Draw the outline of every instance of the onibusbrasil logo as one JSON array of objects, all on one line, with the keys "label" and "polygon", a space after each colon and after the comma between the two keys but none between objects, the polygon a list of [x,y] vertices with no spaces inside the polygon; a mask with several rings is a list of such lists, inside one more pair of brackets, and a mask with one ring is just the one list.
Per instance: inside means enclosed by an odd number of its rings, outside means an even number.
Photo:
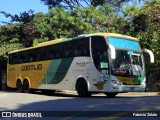
[{"label": "onibusbrasil logo", "polygon": [[1,117],[5,118],[3,117],[7,118],[11,118],[11,117],[15,118],[19,117],[17,118],[31,117],[29,118],[38,117],[42,117],[42,114],[39,112],[2,112],[1,115]]}]

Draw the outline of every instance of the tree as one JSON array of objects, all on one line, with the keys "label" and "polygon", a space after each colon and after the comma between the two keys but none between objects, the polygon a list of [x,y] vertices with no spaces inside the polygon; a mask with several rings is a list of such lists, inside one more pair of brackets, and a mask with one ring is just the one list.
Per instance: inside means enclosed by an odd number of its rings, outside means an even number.
[{"label": "tree", "polygon": [[[32,46],[33,42],[33,40],[34,38],[39,36],[39,33],[38,33],[34,23],[33,21],[34,17],[33,10],[28,10],[30,11],[25,11],[19,14],[20,15],[15,14],[17,15],[12,15],[3,11],[0,12],[0,13],[4,15],[8,18],[12,18],[11,19],[7,24],[8,25],[4,25],[4,29],[6,26],[6,31],[10,29],[8,29],[9,27],[7,26],[13,26],[17,27],[18,25],[18,28],[16,28],[16,34],[20,35],[19,36],[18,38],[20,43],[24,44],[25,48],[26,47]],[[12,35],[14,36],[14,34],[10,33],[5,33],[5,31],[3,31],[2,34],[5,35],[9,34],[9,36]],[[5,38],[4,40],[6,40]]]},{"label": "tree", "polygon": [[[152,50],[154,52],[156,61],[156,64],[153,65],[157,66],[155,67],[160,66],[160,46],[160,10],[160,1],[156,0],[148,0],[143,6],[138,9],[136,6],[129,6],[123,11],[125,16],[126,16],[128,23],[125,27],[127,28],[129,34],[136,37],[140,39],[140,42],[143,48],[147,48]],[[148,65],[150,65],[149,63]]]},{"label": "tree", "polygon": [[26,12],[20,13],[20,15],[12,15],[3,11],[0,12],[2,14],[11,19],[9,23],[3,22],[7,24],[6,25],[0,26],[0,46],[1,44],[0,51],[0,60],[6,60],[8,53],[9,52],[14,50],[19,49],[26,47],[31,46],[33,42],[32,38],[37,36],[33,35],[36,33],[34,28],[35,28],[33,21],[32,21],[34,17],[33,12],[31,9],[30,11]]},{"label": "tree", "polygon": [[[11,18],[10,22],[9,23],[9,24],[12,23],[16,23],[14,22],[20,23],[18,22],[23,22],[24,24],[30,22],[34,17],[33,11],[34,12],[33,10],[30,10],[26,12],[27,11],[25,11],[21,13],[19,14],[21,15],[14,14],[16,15],[12,15],[9,13],[4,12],[6,11],[0,11],[1,15],[2,14],[7,18]],[[6,23],[8,24],[7,22],[3,21],[1,22]]]},{"label": "tree", "polygon": [[110,32],[123,33],[122,29],[125,24],[125,19],[114,12],[114,8],[108,5],[97,7],[91,5],[89,6],[84,8],[80,7],[77,6],[74,10],[67,11],[63,8],[59,7],[53,8],[55,9],[50,9],[49,13],[46,14],[40,13],[35,14],[34,21],[35,25],[37,29],[40,34],[40,36],[35,39],[34,42],[35,44],[57,38],[66,37],[74,37],[81,34],[84,34],[96,32]]},{"label": "tree", "polygon": [[[130,1],[133,2],[138,1],[136,0],[39,0],[43,3],[48,6],[49,9],[54,8],[57,6],[58,7],[63,7],[67,9],[71,9],[72,10],[76,8],[76,6],[82,7],[83,8],[91,5],[95,7],[100,6],[102,6],[106,4],[107,5],[109,5],[113,7],[117,10],[118,9],[125,3]],[[143,0],[138,0],[141,1]]]},{"label": "tree", "polygon": [[7,60],[8,54],[8,52],[22,48],[24,48],[24,46],[21,41],[19,32],[20,28],[20,25],[15,24],[11,25],[12,24],[8,25],[2,26],[0,28],[0,37],[1,35],[0,40],[0,57],[1,67],[5,68],[6,66],[6,64],[5,64]]}]

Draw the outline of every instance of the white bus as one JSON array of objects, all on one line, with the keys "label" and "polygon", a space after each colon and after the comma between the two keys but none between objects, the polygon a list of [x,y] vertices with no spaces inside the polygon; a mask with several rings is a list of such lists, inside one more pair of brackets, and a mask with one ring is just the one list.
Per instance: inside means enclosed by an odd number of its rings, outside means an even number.
[{"label": "white bus", "polygon": [[144,91],[146,86],[146,82],[145,69],[143,55],[144,51],[150,54],[150,62],[154,62],[154,58],[153,54],[149,49],[141,50],[139,43],[137,39],[129,36],[111,33],[94,33],[96,34],[81,35],[77,37],[66,39],[60,39],[42,43],[34,47],[27,48],[11,52],[9,54],[7,73],[7,85],[13,88],[17,88],[19,92],[29,92],[36,89],[45,90],[70,90],[77,91],[78,95],[82,97],[87,97],[92,95],[92,93],[103,93],[109,97],[113,97],[120,93],[127,92]]}]

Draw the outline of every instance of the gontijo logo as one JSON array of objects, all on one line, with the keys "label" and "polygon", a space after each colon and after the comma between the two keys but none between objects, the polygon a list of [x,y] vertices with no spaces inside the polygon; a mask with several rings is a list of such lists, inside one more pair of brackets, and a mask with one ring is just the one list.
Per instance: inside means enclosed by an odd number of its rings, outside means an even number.
[{"label": "gontijo logo", "polygon": [[21,71],[26,71],[37,70],[41,70],[42,68],[42,64],[38,64],[34,65],[36,64],[33,64],[29,65],[25,65],[21,66]]},{"label": "gontijo logo", "polygon": [[3,118],[6,117],[4,118],[8,117],[6,118],[13,117],[15,118],[20,117],[18,118],[22,117],[20,118],[27,117],[42,117],[42,114],[39,112],[2,112],[2,116]]}]

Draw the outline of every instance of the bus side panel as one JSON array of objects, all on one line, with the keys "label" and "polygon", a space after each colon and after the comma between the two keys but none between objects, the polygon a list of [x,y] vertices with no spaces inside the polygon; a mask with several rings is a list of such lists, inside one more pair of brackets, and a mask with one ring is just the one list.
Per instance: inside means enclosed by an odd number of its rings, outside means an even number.
[{"label": "bus side panel", "polygon": [[[65,58],[62,60],[53,60],[48,69],[45,76],[46,79],[44,83],[44,79],[40,87],[40,89],[47,89],[64,90],[75,90],[76,83],[78,78],[84,78],[88,84],[89,87],[90,85],[90,74],[89,76],[90,66],[91,64],[90,57],[76,57],[74,58]],[[46,81],[46,85],[45,83]]]},{"label": "bus side panel", "polygon": [[8,64],[7,77],[7,84],[9,87],[16,88],[16,83],[17,79],[21,79],[23,81],[24,79],[28,79],[30,83],[30,87],[33,88],[39,88],[42,80],[43,80],[44,77],[47,69],[51,61],[44,61],[40,62],[34,62],[21,64],[9,65]]},{"label": "bus side panel", "polygon": [[15,67],[14,67],[11,65],[7,65],[7,86],[13,88],[17,87],[16,86],[16,83],[14,79],[16,79],[16,74]]},{"label": "bus side panel", "polygon": [[57,90],[67,89],[67,87],[65,83],[67,81],[68,81],[71,74],[70,73],[70,67],[72,63],[74,58],[72,57],[70,58],[58,59],[52,60],[45,74],[44,78],[41,82],[41,86],[38,88],[43,89],[56,89],[54,90],[59,89]]},{"label": "bus side panel", "polygon": [[[74,81],[73,85],[76,86],[76,82],[78,78],[82,78],[85,79],[88,86],[88,90],[90,91],[94,91],[98,92],[100,90],[97,87],[97,83],[99,80],[99,73],[95,67],[90,57],[84,57],[78,58],[79,57],[75,58],[74,63],[73,61],[72,72]],[[74,88],[75,91],[75,87],[74,87]]]}]

